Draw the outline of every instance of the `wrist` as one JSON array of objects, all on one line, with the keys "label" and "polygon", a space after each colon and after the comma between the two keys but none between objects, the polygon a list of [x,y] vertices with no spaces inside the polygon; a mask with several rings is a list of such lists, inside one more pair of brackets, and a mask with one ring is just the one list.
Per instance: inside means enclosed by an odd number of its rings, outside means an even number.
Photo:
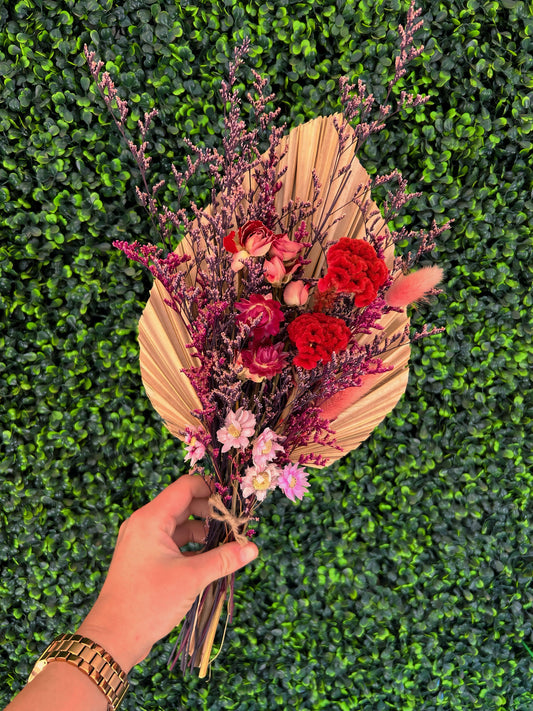
[{"label": "wrist", "polygon": [[126,673],[127,675],[134,666],[142,661],[148,654],[151,648],[138,637],[127,622],[120,616],[120,606],[108,604],[98,598],[96,603],[78,629],[77,633],[87,637],[104,647]]},{"label": "wrist", "polygon": [[[67,633],[57,636],[43,652],[35,664],[28,680],[26,696],[39,698],[54,691],[60,686],[67,689],[65,698],[76,708],[104,708],[101,702],[106,698],[108,710],[117,711],[129,687],[126,673],[108,651],[100,644],[82,635]],[[60,704],[56,707],[60,711],[66,706]],[[51,708],[45,703],[43,708]]]}]

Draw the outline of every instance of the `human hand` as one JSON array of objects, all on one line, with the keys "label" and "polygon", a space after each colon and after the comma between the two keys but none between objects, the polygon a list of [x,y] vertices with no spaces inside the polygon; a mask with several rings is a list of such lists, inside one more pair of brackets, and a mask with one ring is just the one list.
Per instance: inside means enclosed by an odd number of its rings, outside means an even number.
[{"label": "human hand", "polygon": [[209,513],[208,500],[210,493],[208,486],[199,476],[184,475],[169,486],[152,501],[134,513],[121,525],[114,553],[104,585],[93,607],[77,632],[102,645],[126,672],[146,657],[154,643],[165,636],[182,620],[197,596],[208,584],[235,571],[255,558],[258,552],[255,544],[228,543],[208,552],[184,555],[179,548],[191,541],[202,543],[205,537],[204,522],[188,519],[192,515],[206,518]]}]

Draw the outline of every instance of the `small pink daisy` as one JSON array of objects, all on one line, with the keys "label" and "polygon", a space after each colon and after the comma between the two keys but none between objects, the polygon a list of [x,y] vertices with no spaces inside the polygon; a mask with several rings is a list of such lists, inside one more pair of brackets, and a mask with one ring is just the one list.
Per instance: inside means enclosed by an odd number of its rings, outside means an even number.
[{"label": "small pink daisy", "polygon": [[283,450],[283,446],[277,442],[281,437],[269,428],[266,428],[253,443],[253,448],[252,453],[254,465],[259,468],[263,468],[269,462],[276,458],[278,452]]},{"label": "small pink daisy", "polygon": [[268,491],[276,487],[280,470],[273,464],[267,464],[263,469],[255,466],[247,468],[246,473],[241,482],[242,495],[247,498],[254,493],[258,501],[264,501]]},{"label": "small pink daisy", "polygon": [[249,443],[249,438],[253,436],[256,422],[255,416],[250,412],[240,407],[235,413],[229,412],[225,419],[225,426],[217,431],[217,438],[219,442],[223,444],[222,453],[229,451],[230,448],[245,449]]},{"label": "small pink daisy", "polygon": [[292,501],[295,501],[295,498],[302,499],[304,495],[308,491],[309,487],[307,479],[308,473],[296,464],[291,463],[285,466],[278,480],[278,485],[286,496]]},{"label": "small pink daisy", "polygon": [[196,437],[195,433],[190,430],[186,432],[185,442],[186,440],[186,456],[184,457],[184,461],[190,461],[191,465],[194,465],[205,456],[206,449],[204,444]]}]

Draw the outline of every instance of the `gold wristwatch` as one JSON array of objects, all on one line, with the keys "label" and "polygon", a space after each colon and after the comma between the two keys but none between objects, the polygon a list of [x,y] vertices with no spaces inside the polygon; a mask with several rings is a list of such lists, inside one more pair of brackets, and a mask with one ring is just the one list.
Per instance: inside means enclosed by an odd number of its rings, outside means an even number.
[{"label": "gold wristwatch", "polygon": [[55,639],[46,649],[35,664],[28,680],[30,682],[42,671],[50,660],[64,661],[75,666],[86,674],[98,687],[104,694],[108,701],[108,711],[117,711],[129,687],[129,683],[126,674],[109,654],[101,646],[89,639],[77,634],[63,634]]}]

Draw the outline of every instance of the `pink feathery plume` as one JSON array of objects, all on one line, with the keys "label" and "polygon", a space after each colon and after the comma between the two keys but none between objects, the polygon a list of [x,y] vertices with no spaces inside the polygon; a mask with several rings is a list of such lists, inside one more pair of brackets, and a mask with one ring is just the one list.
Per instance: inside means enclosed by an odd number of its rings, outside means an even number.
[{"label": "pink feathery plume", "polygon": [[435,264],[434,266],[424,267],[407,275],[403,275],[396,279],[385,295],[385,299],[388,305],[395,307],[403,307],[409,304],[423,300],[426,296],[443,278],[443,269]]},{"label": "pink feathery plume", "polygon": [[362,384],[359,386],[349,387],[336,393],[319,405],[321,409],[321,416],[332,422],[343,412],[355,403],[372,388],[374,384],[382,374],[369,374],[362,376]]}]

